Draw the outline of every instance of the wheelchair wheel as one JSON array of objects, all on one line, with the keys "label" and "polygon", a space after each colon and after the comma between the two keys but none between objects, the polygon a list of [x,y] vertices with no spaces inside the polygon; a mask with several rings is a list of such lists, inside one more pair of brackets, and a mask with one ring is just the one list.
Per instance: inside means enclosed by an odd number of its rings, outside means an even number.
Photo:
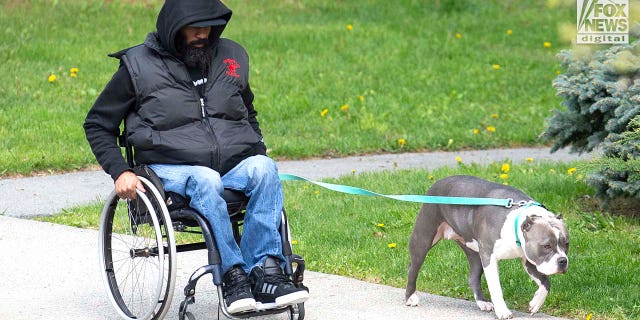
[{"label": "wheelchair wheel", "polygon": [[162,319],[168,310],[172,300],[176,274],[176,247],[172,223],[167,208],[157,189],[145,178],[139,177],[147,191],[146,195],[138,190],[136,200],[120,200],[114,190],[109,197],[103,209],[100,226],[100,239],[99,243],[104,282],[112,304],[122,319]]}]

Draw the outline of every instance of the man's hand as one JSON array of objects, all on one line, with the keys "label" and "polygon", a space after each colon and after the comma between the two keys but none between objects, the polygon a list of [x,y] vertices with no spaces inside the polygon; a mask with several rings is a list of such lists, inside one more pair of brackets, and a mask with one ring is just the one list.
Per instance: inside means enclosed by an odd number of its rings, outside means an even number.
[{"label": "man's hand", "polygon": [[130,171],[125,171],[116,179],[115,184],[115,190],[118,196],[123,199],[136,199],[136,189],[137,189],[143,192],[147,192],[146,191],[142,183],[138,178],[136,174]]}]

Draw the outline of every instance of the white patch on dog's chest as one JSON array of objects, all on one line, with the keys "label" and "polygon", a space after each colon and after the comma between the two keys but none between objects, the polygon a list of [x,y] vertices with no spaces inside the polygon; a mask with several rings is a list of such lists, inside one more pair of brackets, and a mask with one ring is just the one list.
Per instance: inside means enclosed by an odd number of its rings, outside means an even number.
[{"label": "white patch on dog's chest", "polygon": [[523,252],[519,247],[515,245],[515,241],[510,240],[498,239],[494,244],[493,250],[493,254],[494,254],[497,260],[510,259],[523,256]]},{"label": "white patch on dog's chest", "polygon": [[518,229],[514,229],[514,225],[517,213],[522,209],[517,209],[510,212],[507,216],[507,218],[501,228],[500,233],[500,238],[495,241],[493,249],[495,255],[498,260],[515,258],[518,257],[522,257],[524,253],[523,252],[520,247],[516,245],[516,235],[513,233]]}]

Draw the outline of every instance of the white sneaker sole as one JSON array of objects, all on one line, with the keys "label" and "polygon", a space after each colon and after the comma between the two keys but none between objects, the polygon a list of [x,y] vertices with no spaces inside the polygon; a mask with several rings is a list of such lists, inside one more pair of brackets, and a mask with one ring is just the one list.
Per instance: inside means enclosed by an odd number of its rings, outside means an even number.
[{"label": "white sneaker sole", "polygon": [[275,302],[277,306],[281,307],[282,306],[292,305],[302,303],[306,301],[309,297],[309,293],[305,290],[300,291],[296,292],[276,298]]},{"label": "white sneaker sole", "polygon": [[247,298],[245,299],[241,299],[234,302],[227,306],[227,311],[232,314],[249,311],[252,311],[256,309],[256,301],[253,299]]}]

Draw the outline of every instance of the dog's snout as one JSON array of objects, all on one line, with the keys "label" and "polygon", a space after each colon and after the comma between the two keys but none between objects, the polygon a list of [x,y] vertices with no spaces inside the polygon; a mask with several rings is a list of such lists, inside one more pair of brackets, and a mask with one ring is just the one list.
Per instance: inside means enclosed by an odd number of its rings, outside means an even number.
[{"label": "dog's snout", "polygon": [[563,267],[567,265],[568,261],[569,260],[565,257],[561,257],[559,258],[558,258],[557,262],[559,266]]},{"label": "dog's snout", "polygon": [[563,273],[567,272],[568,260],[566,257],[561,257],[557,259],[557,263],[559,270]]}]

